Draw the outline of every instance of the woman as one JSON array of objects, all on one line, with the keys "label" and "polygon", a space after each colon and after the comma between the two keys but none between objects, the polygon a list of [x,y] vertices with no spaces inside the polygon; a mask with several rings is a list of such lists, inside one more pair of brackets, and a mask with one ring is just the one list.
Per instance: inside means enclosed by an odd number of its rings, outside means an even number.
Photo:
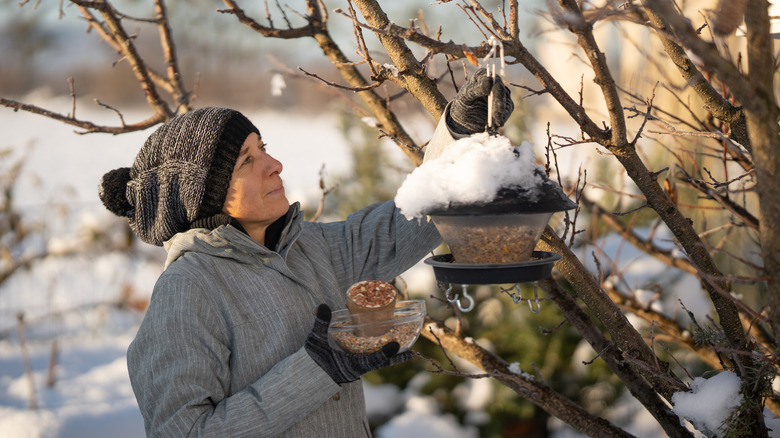
[{"label": "woman", "polygon": [[[174,117],[149,136],[131,168],[117,169],[106,174],[100,182],[100,197],[109,210],[128,219],[135,234],[146,243],[165,246],[168,253],[165,269],[155,286],[147,313],[127,353],[130,378],[149,436],[256,436],[345,437],[370,436],[360,375],[410,359],[411,352],[398,354],[398,343],[391,343],[373,354],[361,355],[331,350],[326,337],[332,308],[345,308],[345,291],[354,282],[370,279],[389,281],[413,265],[442,241],[431,223],[406,220],[390,201],[371,205],[336,223],[305,223],[297,202],[289,206],[280,176],[283,165],[268,154],[257,128],[239,112],[224,108],[204,108]],[[429,147],[452,142],[451,130],[462,135],[465,124],[485,128],[486,98],[494,82],[482,73],[473,77],[450,106]],[[508,91],[496,80],[497,102],[503,125],[512,108]]]}]

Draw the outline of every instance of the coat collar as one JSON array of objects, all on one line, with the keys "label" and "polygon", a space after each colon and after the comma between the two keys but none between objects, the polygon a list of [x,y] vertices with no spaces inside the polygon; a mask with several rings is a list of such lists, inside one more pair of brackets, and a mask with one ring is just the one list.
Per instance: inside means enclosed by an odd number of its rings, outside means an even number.
[{"label": "coat collar", "polygon": [[[249,262],[252,257],[260,256],[267,257],[276,252],[285,259],[287,253],[303,229],[303,213],[298,202],[294,202],[289,208],[278,236],[278,241],[275,252],[252,239],[241,227],[230,224],[220,226],[212,230],[204,228],[194,228],[184,232],[178,233],[163,244],[168,252],[165,268],[188,252],[196,252],[226,258],[234,258],[241,262]],[[247,260],[243,259],[248,256]]]}]

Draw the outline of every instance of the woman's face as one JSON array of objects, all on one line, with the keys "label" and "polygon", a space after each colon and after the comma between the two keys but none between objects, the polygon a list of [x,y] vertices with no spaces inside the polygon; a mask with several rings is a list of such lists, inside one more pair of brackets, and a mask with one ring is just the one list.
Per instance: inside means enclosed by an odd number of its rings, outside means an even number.
[{"label": "woman's face", "polygon": [[264,235],[265,228],[288,211],[289,205],[280,174],[283,168],[282,164],[267,153],[265,145],[257,133],[251,133],[244,142],[233,170],[222,212],[234,218],[254,237],[258,230]]}]

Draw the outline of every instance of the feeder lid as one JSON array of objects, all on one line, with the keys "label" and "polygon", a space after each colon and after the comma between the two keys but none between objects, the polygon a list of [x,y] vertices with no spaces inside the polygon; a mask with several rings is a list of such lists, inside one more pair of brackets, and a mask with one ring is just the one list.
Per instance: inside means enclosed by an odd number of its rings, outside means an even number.
[{"label": "feeder lid", "polygon": [[576,208],[577,204],[570,200],[555,181],[551,180],[540,169],[535,169],[535,173],[543,180],[542,184],[531,189],[518,186],[505,187],[500,189],[493,201],[464,204],[452,203],[445,207],[437,206],[424,213],[430,215],[452,216],[463,215],[515,214],[551,213]]}]

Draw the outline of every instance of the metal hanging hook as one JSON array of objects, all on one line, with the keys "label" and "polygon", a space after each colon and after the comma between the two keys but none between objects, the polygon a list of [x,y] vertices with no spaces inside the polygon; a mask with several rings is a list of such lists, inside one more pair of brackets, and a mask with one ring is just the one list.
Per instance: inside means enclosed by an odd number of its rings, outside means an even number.
[{"label": "metal hanging hook", "polygon": [[[498,63],[500,63],[500,74],[503,78],[505,74],[505,60],[504,47],[501,41],[494,36],[491,36],[488,42],[490,43],[491,49],[483,59],[484,64],[488,75],[495,80],[496,74],[496,63],[495,56],[499,57]],[[488,112],[487,117],[487,129],[490,133],[493,129],[493,92],[492,89],[488,97],[487,108]]]},{"label": "metal hanging hook", "polygon": [[446,298],[448,302],[453,303],[457,301],[458,299],[458,294],[456,293],[454,297],[451,297],[451,292],[453,291],[453,287],[452,284],[449,284],[447,289],[445,292],[445,298]]},{"label": "metal hanging hook", "polygon": [[541,302],[544,299],[540,299],[538,295],[538,286],[536,282],[534,282],[534,298],[523,298],[520,283],[516,283],[512,288],[516,292],[510,292],[511,289],[502,289],[502,291],[508,294],[512,299],[516,305],[522,301],[527,301],[529,306],[530,311],[534,314],[538,314],[541,309]]},{"label": "metal hanging hook", "polygon": [[[492,49],[487,54],[482,60],[486,69],[488,74],[492,77],[495,77],[496,71],[496,62],[497,60],[500,66],[499,74],[503,76],[505,72],[506,65],[504,47],[501,41],[492,35],[488,41]],[[493,59],[498,55],[498,60]]]},{"label": "metal hanging hook", "polygon": [[521,284],[517,283],[513,286],[513,290],[514,288],[516,292],[512,292],[510,293],[508,289],[503,291],[510,295],[515,305],[516,304],[517,304],[523,300],[522,295],[522,290],[520,289],[520,285]]},{"label": "metal hanging hook", "polygon": [[469,303],[467,307],[463,307],[460,300],[457,300],[457,304],[458,308],[461,312],[468,312],[473,310],[475,303],[474,299],[469,295],[467,289],[467,285],[463,284],[462,289],[463,298],[467,299]]},{"label": "metal hanging hook", "polygon": [[[449,284],[445,292],[445,297],[447,301],[451,303],[456,305],[461,312],[468,312],[473,310],[475,303],[474,299],[468,294],[467,287],[466,283],[461,285],[461,293],[456,293],[452,297],[453,289],[453,285]],[[461,303],[461,295],[462,293],[462,298],[468,301],[468,304],[465,308]]]},{"label": "metal hanging hook", "polygon": [[[534,282],[534,300],[528,299],[528,302],[530,311],[534,314],[538,314],[539,313],[541,309],[541,305],[540,300],[538,296],[538,287],[537,282]],[[536,304],[536,308],[534,308],[534,303]]]}]

